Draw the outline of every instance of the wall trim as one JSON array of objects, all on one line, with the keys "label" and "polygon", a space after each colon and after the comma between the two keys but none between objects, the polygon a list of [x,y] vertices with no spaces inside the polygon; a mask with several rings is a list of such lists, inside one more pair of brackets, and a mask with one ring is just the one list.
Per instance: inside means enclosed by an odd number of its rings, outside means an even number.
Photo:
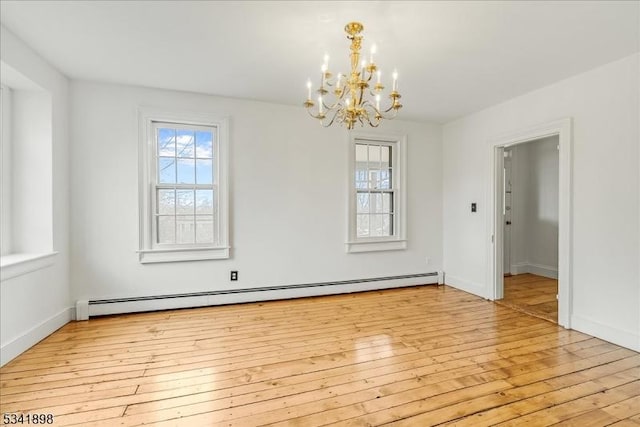
[{"label": "wall trim", "polygon": [[51,252],[41,253],[23,253],[7,255],[0,257],[0,268],[1,276],[0,281],[4,281],[42,269],[51,266],[55,263],[55,256],[59,253],[56,251]]},{"label": "wall trim", "polygon": [[466,292],[470,293],[483,298],[486,298],[486,288],[484,284],[476,283],[447,274],[444,280],[445,284]]},{"label": "wall trim", "polygon": [[73,308],[66,308],[61,311],[46,319],[17,337],[3,344],[0,348],[0,367],[4,365],[48,336],[72,320],[73,314]]},{"label": "wall trim", "polygon": [[528,273],[528,263],[524,262],[520,262],[515,264],[511,264],[510,269],[510,273],[513,275]]},{"label": "wall trim", "polygon": [[529,273],[553,279],[558,279],[558,269],[552,266],[541,265],[541,264],[528,263],[527,266]]},{"label": "wall trim", "polygon": [[572,316],[572,329],[588,334],[601,339],[630,349],[635,351],[640,352],[640,333],[629,330],[620,329],[611,325],[605,324],[592,319],[587,316],[575,315]]},{"label": "wall trim", "polygon": [[93,316],[196,307],[275,300],[348,293],[412,286],[434,284],[438,283],[438,272],[404,275],[341,281],[286,285],[256,288],[234,289],[203,292],[122,298],[88,300],[89,317]]},{"label": "wall trim", "polygon": [[532,263],[524,263],[511,264],[511,274],[514,275],[520,274],[529,273],[553,279],[558,279],[558,270],[556,267]]}]

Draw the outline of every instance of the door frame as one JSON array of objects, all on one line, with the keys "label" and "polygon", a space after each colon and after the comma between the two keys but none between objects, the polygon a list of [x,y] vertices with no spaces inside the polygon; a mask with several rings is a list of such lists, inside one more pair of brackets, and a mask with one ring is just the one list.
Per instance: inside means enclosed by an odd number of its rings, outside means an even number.
[{"label": "door frame", "polygon": [[[501,205],[503,208],[503,243],[504,247],[502,252],[504,261],[502,267],[508,270],[503,271],[503,276],[506,274],[511,274],[512,236],[512,228],[510,227],[513,213],[513,187],[511,188],[511,192],[507,193],[506,188],[507,180],[512,181],[512,176],[513,160],[511,155],[506,155],[507,150],[504,150],[505,155],[503,156],[504,176],[504,185],[502,195],[506,199],[508,193],[511,194],[511,200],[509,204],[509,211],[507,211],[507,203],[505,199]],[[509,228],[507,228],[507,215],[509,218]],[[508,163],[509,168],[506,167]]]},{"label": "door frame", "polygon": [[572,229],[572,125],[571,118],[564,118],[503,135],[489,140],[487,152],[490,154],[489,184],[487,206],[487,257],[488,261],[486,294],[490,300],[503,299],[503,230],[502,217],[504,148],[509,146],[557,135],[559,139],[559,201],[558,242],[558,324],[566,328],[571,328],[572,302],[572,249],[571,245]]}]

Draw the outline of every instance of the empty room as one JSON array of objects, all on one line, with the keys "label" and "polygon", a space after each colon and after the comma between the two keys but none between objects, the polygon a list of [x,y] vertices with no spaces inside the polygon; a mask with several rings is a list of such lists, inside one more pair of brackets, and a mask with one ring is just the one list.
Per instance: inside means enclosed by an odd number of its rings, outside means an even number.
[{"label": "empty room", "polygon": [[108,426],[436,426],[640,426],[640,1],[0,1],[0,149],[0,413],[3,425]]}]

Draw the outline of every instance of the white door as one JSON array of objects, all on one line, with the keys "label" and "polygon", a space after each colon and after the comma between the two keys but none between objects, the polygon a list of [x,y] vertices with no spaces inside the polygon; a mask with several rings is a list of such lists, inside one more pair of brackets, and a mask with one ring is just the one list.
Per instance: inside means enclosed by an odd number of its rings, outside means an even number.
[{"label": "white door", "polygon": [[512,166],[511,157],[511,150],[504,150],[504,172],[503,176],[504,182],[503,215],[503,262],[504,260],[503,273],[506,275],[511,273],[510,265],[511,267],[511,239],[512,197],[511,172]]}]

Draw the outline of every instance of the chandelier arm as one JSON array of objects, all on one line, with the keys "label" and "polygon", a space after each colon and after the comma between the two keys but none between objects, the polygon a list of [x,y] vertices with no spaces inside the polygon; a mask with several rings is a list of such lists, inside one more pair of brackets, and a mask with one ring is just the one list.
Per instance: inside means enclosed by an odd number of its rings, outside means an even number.
[{"label": "chandelier arm", "polygon": [[368,101],[363,105],[363,106],[365,114],[364,114],[367,119],[367,120],[371,126],[373,126],[373,122],[371,120],[371,114],[376,119],[381,116],[379,110]]},{"label": "chandelier arm", "polygon": [[336,118],[339,112],[340,111],[335,111],[332,118],[331,119],[327,124],[324,124],[324,122],[321,122],[323,127],[328,127],[332,125]]},{"label": "chandelier arm", "polygon": [[384,110],[384,113],[387,113],[393,110],[395,110],[396,115],[397,114],[397,110],[398,109],[394,108],[395,103],[392,103],[392,104],[388,109]]},{"label": "chandelier arm", "polygon": [[320,114],[314,115],[308,108],[307,110],[308,114],[312,117],[316,119],[323,120],[323,119],[325,116],[324,114]]},{"label": "chandelier arm", "polygon": [[[373,112],[375,117],[378,118],[378,122],[382,119],[391,119],[395,118],[397,114],[397,110],[392,107],[386,110],[379,110],[368,101],[362,106],[370,108]],[[393,114],[386,114],[393,110]]]},{"label": "chandelier arm", "polygon": [[336,97],[336,101],[332,104],[329,106],[323,103],[325,108],[328,110],[334,110],[337,106],[341,105],[341,101],[342,101],[345,95],[345,91],[343,90],[340,94],[340,96],[336,96],[335,93],[332,95]]}]

